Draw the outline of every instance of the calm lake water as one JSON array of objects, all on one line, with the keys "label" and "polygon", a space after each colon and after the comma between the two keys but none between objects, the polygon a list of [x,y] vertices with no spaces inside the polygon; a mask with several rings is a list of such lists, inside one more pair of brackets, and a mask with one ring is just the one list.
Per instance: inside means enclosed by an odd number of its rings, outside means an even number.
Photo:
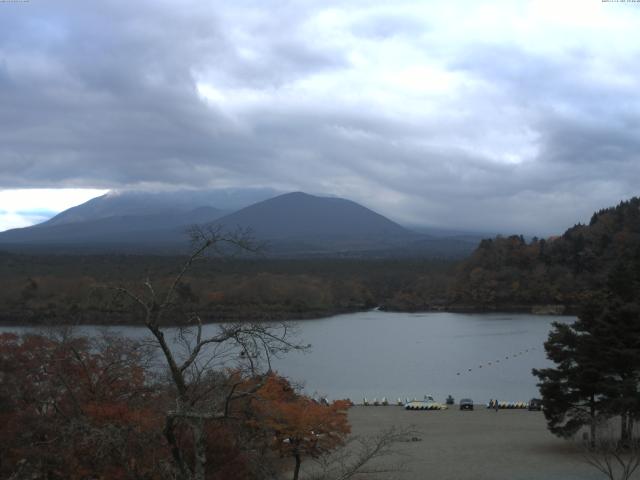
[{"label": "calm lake water", "polygon": [[[276,370],[295,381],[304,383],[306,392],[336,398],[350,398],[358,403],[365,397],[369,399],[386,397],[394,402],[399,397],[420,398],[429,393],[442,402],[450,393],[456,400],[469,396],[477,403],[485,403],[491,398],[509,401],[524,401],[539,395],[530,369],[548,366],[543,347],[553,321],[570,322],[575,319],[569,317],[511,314],[398,313],[371,311],[297,322],[299,342],[313,345],[309,353],[295,352],[273,362]],[[146,329],[137,327],[113,327],[108,331],[138,338],[147,336]],[[78,333],[94,335],[103,328],[87,326],[76,329]],[[0,331],[33,331],[23,327],[0,327]],[[215,329],[216,325],[208,325],[206,329]]]}]

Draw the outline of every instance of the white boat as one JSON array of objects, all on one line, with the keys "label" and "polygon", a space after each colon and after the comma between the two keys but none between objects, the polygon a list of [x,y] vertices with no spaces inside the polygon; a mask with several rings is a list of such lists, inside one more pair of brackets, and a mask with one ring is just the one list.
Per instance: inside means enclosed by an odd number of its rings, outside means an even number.
[{"label": "white boat", "polygon": [[423,400],[415,400],[408,402],[404,405],[405,409],[410,410],[444,410],[448,408],[446,405],[435,401],[432,395],[425,395]]}]

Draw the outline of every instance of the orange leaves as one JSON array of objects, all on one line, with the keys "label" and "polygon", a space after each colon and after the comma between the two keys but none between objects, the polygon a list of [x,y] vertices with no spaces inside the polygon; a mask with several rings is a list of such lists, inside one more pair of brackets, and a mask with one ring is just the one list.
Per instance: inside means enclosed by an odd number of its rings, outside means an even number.
[{"label": "orange leaves", "polygon": [[86,338],[71,337],[58,340],[34,335],[21,337],[4,333],[0,338],[0,447],[4,457],[0,463],[0,478],[10,474],[18,461],[25,459],[40,468],[59,472],[60,478],[79,479],[78,472],[85,471],[93,475],[100,473],[103,478],[125,478],[131,456],[134,452],[137,459],[136,470],[150,471],[156,468],[155,458],[145,458],[149,440],[158,437],[162,427],[162,418],[155,405],[157,397],[148,386],[134,345],[113,339],[91,341]]},{"label": "orange leaves", "polygon": [[350,404],[346,401],[336,401],[328,405],[319,403],[308,397],[295,392],[287,380],[275,375],[271,375],[251,403],[259,424],[272,433],[273,437],[272,447],[282,455],[307,455],[315,457],[330,451],[343,444],[346,437],[350,432],[350,426],[347,417],[347,410]]},{"label": "orange leaves", "polygon": [[99,426],[107,426],[111,425],[124,426],[135,429],[139,431],[145,431],[153,428],[160,427],[161,423],[160,417],[148,408],[140,407],[137,408],[130,405],[126,402],[112,403],[93,401],[88,403],[84,407],[84,412],[94,425]]},{"label": "orange leaves", "polygon": [[[37,336],[18,336],[5,333],[0,339],[0,478],[9,478],[24,458],[40,472],[56,472],[57,478],[75,480],[90,477],[115,479],[161,479],[161,471],[172,459],[168,441],[163,433],[166,411],[175,405],[175,394],[167,383],[151,384],[135,345],[116,339],[63,338],[59,340]],[[190,393],[203,400],[202,408],[224,408],[229,415],[224,421],[211,420],[205,426],[207,479],[248,478],[256,457],[271,451],[284,456],[294,456],[298,465],[303,456],[319,456],[343,444],[350,430],[347,418],[348,403],[343,401],[321,404],[296,392],[286,379],[275,375],[247,377],[240,371],[219,372]],[[187,461],[192,461],[197,447],[187,419],[178,423],[174,433]]]}]

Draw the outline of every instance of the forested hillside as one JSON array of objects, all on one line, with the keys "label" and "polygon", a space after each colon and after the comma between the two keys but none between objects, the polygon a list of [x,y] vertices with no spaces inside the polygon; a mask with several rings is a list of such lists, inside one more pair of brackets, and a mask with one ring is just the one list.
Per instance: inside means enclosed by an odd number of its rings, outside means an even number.
[{"label": "forested hillside", "polygon": [[618,266],[640,266],[640,198],[633,198],[614,207],[601,210],[593,215],[588,225],[579,224],[567,230],[562,236],[545,239],[534,238],[528,242],[521,236],[499,237],[482,241],[470,258],[461,265],[459,272],[450,292],[450,303],[455,304],[497,308],[522,305],[559,305],[570,310],[604,287],[608,273]]},{"label": "forested hillside", "polygon": [[[635,198],[595,213],[588,225],[575,225],[559,237],[525,240],[521,235],[482,240],[472,256],[459,264],[452,261],[414,258],[358,259],[275,259],[271,258],[207,259],[195,266],[180,286],[179,293],[209,321],[241,319],[248,320],[266,320],[316,317],[377,307],[401,311],[447,310],[452,311],[534,311],[542,313],[571,313],[605,287],[608,274],[614,268],[630,270],[629,283],[635,282],[633,273],[640,270],[640,199]],[[148,276],[162,283],[171,276],[183,261],[181,256],[94,255],[32,255],[0,253],[0,323],[126,323],[131,321],[127,309],[117,303],[103,285],[116,283],[135,288]]]},{"label": "forested hillside", "polygon": [[[419,259],[270,259],[259,258],[221,259],[209,258],[197,263],[179,285],[178,294],[192,307],[198,309],[207,321],[232,320],[268,320],[317,317],[366,309],[388,304],[400,307],[411,297],[406,307],[411,310],[444,298],[456,264],[450,261]],[[114,300],[113,293],[105,285],[123,285],[137,291],[147,277],[165,286],[184,261],[184,257],[121,255],[27,255],[0,253],[0,323],[126,323],[132,321],[129,310]],[[180,323],[183,319],[171,317],[168,322]]]}]

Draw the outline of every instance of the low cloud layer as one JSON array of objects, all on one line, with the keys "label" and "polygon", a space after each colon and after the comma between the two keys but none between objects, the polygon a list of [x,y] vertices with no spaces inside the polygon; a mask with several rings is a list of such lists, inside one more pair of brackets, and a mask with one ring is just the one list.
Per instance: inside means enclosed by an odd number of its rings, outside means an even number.
[{"label": "low cloud layer", "polygon": [[599,0],[515,2],[406,2],[314,1],[295,3],[277,1],[205,2],[105,1],[96,4],[33,1],[0,5],[0,188],[75,187],[87,188],[262,187],[338,195],[356,200],[401,222],[486,231],[550,234],[587,219],[592,211],[636,194],[640,173],[640,93],[637,88],[640,65],[640,4],[603,3]]}]

